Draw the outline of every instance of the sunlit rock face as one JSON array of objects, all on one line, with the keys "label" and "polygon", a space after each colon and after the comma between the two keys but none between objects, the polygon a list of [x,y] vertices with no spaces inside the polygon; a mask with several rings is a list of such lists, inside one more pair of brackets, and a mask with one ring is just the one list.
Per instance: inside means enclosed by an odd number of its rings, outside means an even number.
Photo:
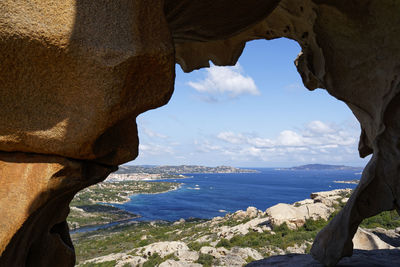
[{"label": "sunlit rock face", "polygon": [[[64,223],[69,201],[78,190],[104,179],[114,167],[137,157],[138,140],[135,119],[138,114],[167,103],[173,91],[174,63],[179,63],[186,72],[208,66],[210,60],[218,65],[234,65],[248,40],[287,37],[297,41],[303,49],[295,63],[306,87],[310,89],[323,88],[350,107],[361,124],[360,155],[374,154],[364,172],[360,184],[342,212],[319,234],[312,249],[313,256],[326,265],[334,265],[343,257],[352,254],[352,237],[362,219],[390,209],[399,208],[400,191],[399,174],[400,100],[399,95],[400,5],[399,1],[379,0],[364,1],[354,0],[268,0],[211,1],[175,0],[160,1],[150,0],[92,1],[88,0],[44,1],[3,0],[0,4],[0,110],[2,114],[0,129],[0,210],[3,217],[0,223],[0,266],[50,266],[54,258],[62,259],[66,266],[73,266],[73,249]],[[48,215],[57,210],[54,218]]]},{"label": "sunlit rock face", "polygon": [[0,74],[0,112],[4,118],[0,124],[0,150],[9,152],[18,151],[57,155],[78,159],[86,159],[110,165],[117,165],[136,158],[138,144],[135,117],[146,110],[166,104],[172,94],[174,79],[174,50],[170,32],[164,17],[162,1],[141,1],[133,0],[111,1],[68,0],[64,1],[39,1],[5,0],[0,2],[0,60],[2,67]]}]

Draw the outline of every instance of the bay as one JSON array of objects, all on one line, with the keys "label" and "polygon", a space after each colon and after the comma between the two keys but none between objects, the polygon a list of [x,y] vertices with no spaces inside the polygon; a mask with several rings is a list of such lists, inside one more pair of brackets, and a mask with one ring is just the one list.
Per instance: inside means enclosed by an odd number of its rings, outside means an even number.
[{"label": "bay", "polygon": [[260,168],[258,173],[201,174],[186,174],[193,178],[170,180],[161,180],[152,182],[167,181],[174,181],[184,183],[180,189],[160,194],[140,194],[131,196],[131,201],[123,204],[116,204],[115,206],[142,216],[136,220],[147,221],[159,220],[174,221],[181,219],[197,218],[208,219],[218,216],[223,216],[228,212],[234,212],[240,209],[244,210],[251,206],[264,210],[278,203],[292,203],[311,197],[309,193],[344,188],[353,188],[357,185],[334,183],[335,180],[349,180],[360,179],[362,173],[346,170],[313,170],[301,171],[281,170],[269,168]]}]

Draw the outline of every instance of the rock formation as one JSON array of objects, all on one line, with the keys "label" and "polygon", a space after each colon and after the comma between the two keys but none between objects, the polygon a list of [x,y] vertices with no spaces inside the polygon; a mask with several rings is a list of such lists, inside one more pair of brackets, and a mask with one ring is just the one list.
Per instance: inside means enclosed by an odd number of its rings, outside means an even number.
[{"label": "rock formation", "polygon": [[0,111],[2,115],[0,126],[0,208],[2,218],[0,224],[0,266],[74,266],[74,252],[65,221],[68,213],[68,205],[76,192],[103,179],[120,164],[132,160],[137,156],[138,140],[135,117],[144,111],[166,104],[173,91],[174,73],[174,49],[170,31],[165,19],[163,2],[127,0],[119,1],[37,1],[5,0],[0,2]]},{"label": "rock formation", "polygon": [[374,153],[364,172],[359,185],[343,210],[317,237],[312,250],[313,256],[325,265],[332,266],[341,258],[352,254],[352,238],[361,220],[385,210],[399,209],[400,203],[399,163],[400,107],[399,91],[400,87],[399,67],[400,47],[400,2],[387,0],[304,0],[249,0],[227,1],[155,0],[87,1],[2,0],[0,4],[0,60],[2,67],[0,74],[0,111],[2,115],[0,126],[0,209],[4,218],[0,224],[0,266],[19,266],[23,265],[48,266],[56,259],[67,266],[73,265],[73,249],[65,227],[68,204],[74,193],[86,186],[101,180],[118,165],[137,157],[138,140],[135,119],[142,112],[166,104],[173,91],[174,63],[179,63],[185,71],[208,66],[210,60],[219,65],[234,65],[248,40],[258,39],[289,38],[297,41],[302,49],[295,63],[306,87],[311,90],[322,88],[349,106],[361,124],[359,151],[362,157]]}]

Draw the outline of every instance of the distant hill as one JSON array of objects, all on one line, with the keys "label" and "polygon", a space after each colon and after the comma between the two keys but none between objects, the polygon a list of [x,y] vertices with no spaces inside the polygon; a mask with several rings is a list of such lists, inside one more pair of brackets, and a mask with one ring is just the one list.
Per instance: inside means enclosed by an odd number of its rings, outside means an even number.
[{"label": "distant hill", "polygon": [[288,168],[283,169],[286,170],[345,170],[358,171],[362,171],[363,169],[363,167],[357,167],[341,165],[337,165],[319,164],[306,164],[308,165],[304,165]]}]

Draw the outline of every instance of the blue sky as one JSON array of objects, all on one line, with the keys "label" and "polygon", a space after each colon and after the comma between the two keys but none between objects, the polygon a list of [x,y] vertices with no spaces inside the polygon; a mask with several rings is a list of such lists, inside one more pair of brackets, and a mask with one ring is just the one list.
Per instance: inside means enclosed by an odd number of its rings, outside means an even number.
[{"label": "blue sky", "polygon": [[281,167],[312,163],[342,164],[358,166],[364,166],[367,160],[359,158],[357,149],[360,127],[347,105],[329,95],[325,90],[319,89],[312,91],[305,89],[293,62],[301,49],[296,42],[286,39],[278,39],[273,41],[260,40],[247,43],[246,47],[236,66],[230,67],[221,67],[213,66],[186,74],[176,65],[175,91],[170,101],[166,106],[146,112],[137,118],[140,138],[139,157],[128,164],[144,164],[165,165],[196,164],[209,166],[226,165],[245,167]]}]

